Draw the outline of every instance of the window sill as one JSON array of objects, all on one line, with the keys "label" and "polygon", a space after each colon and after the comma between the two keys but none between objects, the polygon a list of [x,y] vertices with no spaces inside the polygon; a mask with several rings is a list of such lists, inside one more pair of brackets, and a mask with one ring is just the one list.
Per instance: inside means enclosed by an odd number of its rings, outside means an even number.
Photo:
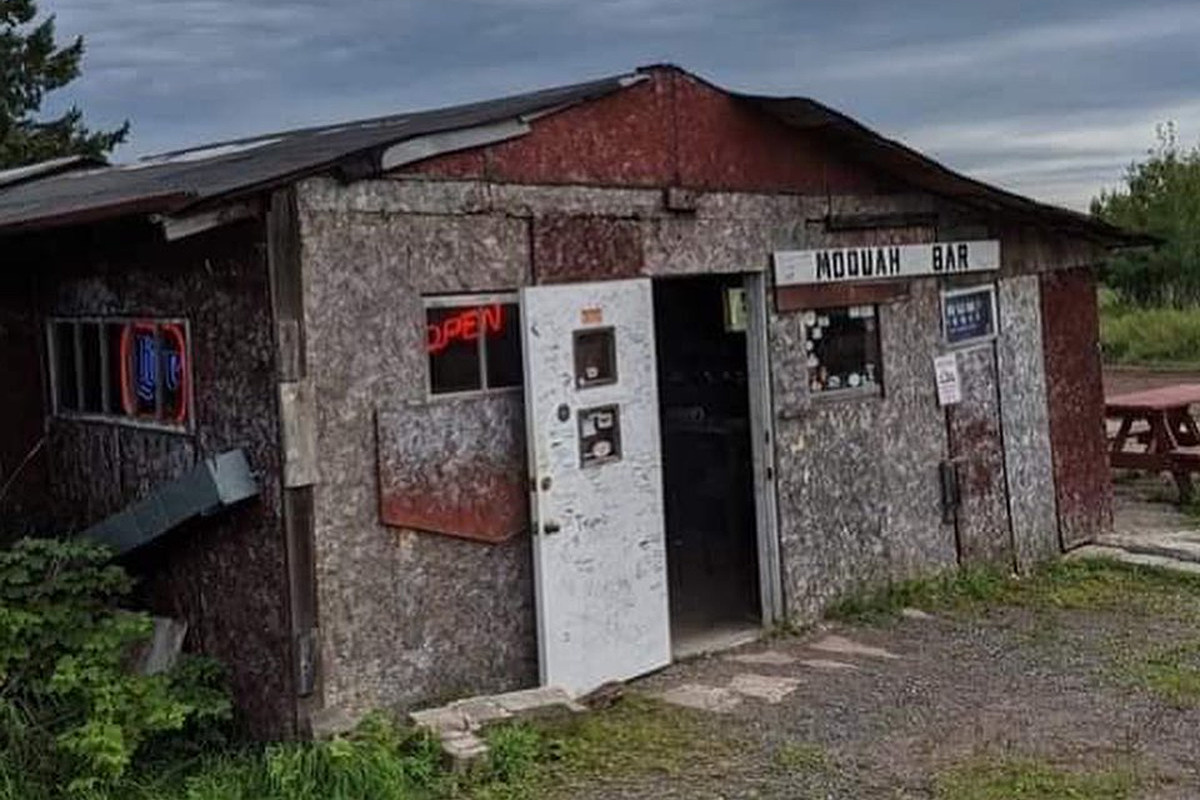
[{"label": "window sill", "polygon": [[862,400],[883,397],[883,387],[877,383],[872,385],[846,388],[816,392],[809,391],[809,399],[815,404],[834,403],[832,402]]},{"label": "window sill", "polygon": [[189,424],[184,426],[147,420],[131,419],[126,419],[98,414],[78,413],[64,413],[60,412],[51,418],[54,423],[80,423],[92,425],[103,425],[185,436],[193,435],[193,427]]}]

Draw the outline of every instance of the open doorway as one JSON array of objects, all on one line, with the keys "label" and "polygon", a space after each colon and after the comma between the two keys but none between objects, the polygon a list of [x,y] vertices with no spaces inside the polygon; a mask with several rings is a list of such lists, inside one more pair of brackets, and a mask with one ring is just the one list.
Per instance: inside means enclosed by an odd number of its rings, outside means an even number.
[{"label": "open doorway", "polygon": [[743,278],[736,275],[662,279],[654,283],[654,299],[672,646],[676,657],[728,646],[758,634],[762,624],[752,446],[748,358]]}]

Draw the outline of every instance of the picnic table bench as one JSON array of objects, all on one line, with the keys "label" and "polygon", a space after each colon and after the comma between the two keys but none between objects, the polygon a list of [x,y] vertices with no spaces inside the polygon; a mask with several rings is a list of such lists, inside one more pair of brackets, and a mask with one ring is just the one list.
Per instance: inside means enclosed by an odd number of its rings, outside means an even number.
[{"label": "picnic table bench", "polygon": [[1200,384],[1183,384],[1107,397],[1105,402],[1106,418],[1117,425],[1109,437],[1109,458],[1111,467],[1171,473],[1179,489],[1181,502],[1189,501],[1192,491],[1191,473],[1200,471],[1200,429],[1191,413],[1190,406],[1200,403]]}]

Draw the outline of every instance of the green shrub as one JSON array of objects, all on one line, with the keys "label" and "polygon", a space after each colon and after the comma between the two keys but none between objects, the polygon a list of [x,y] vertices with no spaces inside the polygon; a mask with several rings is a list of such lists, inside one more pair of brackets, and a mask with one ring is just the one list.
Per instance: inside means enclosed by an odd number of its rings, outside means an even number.
[{"label": "green shrub", "polygon": [[1100,333],[1103,356],[1107,363],[1194,365],[1200,363],[1200,308],[1134,308],[1111,302],[1101,304]]},{"label": "green shrub", "polygon": [[211,662],[185,658],[173,671],[148,677],[131,669],[131,653],[151,635],[152,623],[148,615],[124,610],[119,606],[131,590],[131,580],[104,549],[84,542],[24,539],[0,553],[0,796],[56,797],[64,787],[67,794],[86,795],[113,784],[128,772],[134,757],[166,734],[229,718],[230,702],[220,687],[219,672]]}]

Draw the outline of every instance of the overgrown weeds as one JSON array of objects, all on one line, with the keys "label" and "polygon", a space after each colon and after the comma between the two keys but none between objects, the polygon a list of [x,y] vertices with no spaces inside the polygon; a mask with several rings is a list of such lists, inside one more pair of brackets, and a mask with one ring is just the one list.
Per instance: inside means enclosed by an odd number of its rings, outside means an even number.
[{"label": "overgrown weeds", "polygon": [[110,554],[102,548],[82,542],[25,539],[0,552],[0,797],[49,798],[61,795],[92,796],[119,781],[129,772],[135,757],[158,745],[167,746],[171,734],[195,734],[198,728],[224,722],[230,715],[230,703],[221,686],[220,671],[213,662],[187,659],[173,671],[152,675],[139,674],[131,665],[132,650],[148,638],[153,627],[149,616],[120,608],[132,585],[124,571],[110,564]]}]

